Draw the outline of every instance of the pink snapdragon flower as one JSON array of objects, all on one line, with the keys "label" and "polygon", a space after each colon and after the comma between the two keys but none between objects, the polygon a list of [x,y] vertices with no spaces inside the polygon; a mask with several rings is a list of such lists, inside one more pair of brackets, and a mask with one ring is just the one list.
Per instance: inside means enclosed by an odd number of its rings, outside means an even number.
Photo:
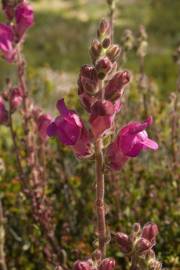
[{"label": "pink snapdragon flower", "polygon": [[8,121],[8,113],[5,107],[5,104],[3,99],[0,95],[0,124],[6,124]]},{"label": "pink snapdragon flower", "polygon": [[15,12],[16,25],[15,27],[16,33],[19,39],[22,38],[22,37],[26,31],[27,30],[33,25],[34,21],[34,13],[31,5],[25,1],[22,1],[21,3],[17,5]]},{"label": "pink snapdragon flower", "polygon": [[152,124],[152,117],[149,117],[146,121],[142,123],[136,122],[132,122],[128,124],[123,128],[119,132],[117,137],[113,143],[108,147],[107,154],[108,159],[110,167],[115,170],[117,170],[121,169],[125,162],[131,157],[135,157],[139,155],[141,151],[150,148],[148,149],[157,150],[158,148],[158,144],[154,141],[148,138],[148,133],[144,130]]},{"label": "pink snapdragon flower", "polygon": [[[119,100],[114,103],[113,105],[111,102],[105,101],[102,102],[101,107],[99,103],[97,107],[95,104],[92,108],[92,113],[90,117],[89,121],[91,125],[91,129],[93,134],[95,138],[97,138],[104,135],[107,135],[110,131],[113,126],[114,119],[116,115],[116,113],[120,111],[120,106],[121,108],[120,102]],[[104,104],[104,108],[103,106]],[[99,109],[98,107],[99,105]]]},{"label": "pink snapdragon flower", "polygon": [[52,121],[52,116],[51,118],[50,114],[42,114],[38,117],[37,122],[38,130],[40,138],[44,141],[47,139],[48,135],[47,136],[47,131],[48,127]]},{"label": "pink snapdragon flower", "polygon": [[12,62],[14,58],[15,54],[15,49],[14,51],[13,44],[14,36],[13,29],[9,26],[5,24],[0,23],[0,51],[1,51],[3,56],[8,62]]},{"label": "pink snapdragon flower", "polygon": [[15,110],[22,104],[23,98],[23,94],[21,88],[14,88],[11,93],[10,98],[11,109],[14,110]]},{"label": "pink snapdragon flower", "polygon": [[71,147],[77,157],[81,158],[87,156],[91,154],[91,150],[90,139],[88,132],[84,126],[83,122],[75,112],[67,108],[64,102],[64,99],[62,99],[57,102],[57,107],[60,113],[60,116],[56,117],[54,121],[50,124],[47,130],[47,134],[51,137],[53,136],[58,138],[60,142]]}]

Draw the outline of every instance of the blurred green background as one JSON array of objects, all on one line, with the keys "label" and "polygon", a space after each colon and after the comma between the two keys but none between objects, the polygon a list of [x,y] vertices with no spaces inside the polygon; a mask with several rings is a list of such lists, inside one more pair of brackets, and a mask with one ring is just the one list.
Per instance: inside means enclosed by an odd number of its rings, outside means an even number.
[{"label": "blurred green background", "polygon": [[[180,0],[118,0],[115,15],[115,42],[121,44],[123,32],[128,28],[136,35],[141,24],[145,25],[148,35],[148,54],[145,60],[145,72],[151,81],[152,89],[147,93],[148,99],[148,112],[154,116],[155,122],[150,133],[158,141],[160,148],[157,153],[144,153],[140,158],[133,160],[117,175],[107,175],[106,187],[107,221],[109,228],[113,231],[117,230],[129,232],[134,222],[139,222],[143,224],[150,220],[158,224],[160,232],[156,249],[159,258],[167,269],[180,270],[180,206],[178,178],[180,174],[179,167],[173,168],[172,137],[172,122],[174,110],[172,92],[176,90],[176,82],[178,74],[178,68],[172,59],[172,55],[180,39]],[[90,62],[88,51],[91,40],[95,37],[97,26],[101,18],[108,14],[108,8],[105,0],[57,0],[45,1],[32,1],[36,16],[34,27],[29,31],[25,46],[25,53],[28,64],[28,85],[35,101],[46,110],[54,114],[56,100],[65,95],[69,106],[76,108],[79,112],[83,113],[76,95],[78,73],[81,66]],[[53,200],[57,221],[57,237],[61,245],[67,252],[70,265],[74,260],[88,255],[96,245],[94,233],[95,216],[94,211],[94,175],[93,162],[87,161],[80,162],[76,160],[68,149],[51,141],[52,154],[48,161],[49,179],[49,188],[48,193]],[[1,128],[0,157],[2,163],[1,167],[0,182],[5,212],[8,222],[6,226],[6,246],[9,269],[38,269],[51,269],[43,260],[42,249],[44,242],[37,224],[31,225],[29,221],[29,206],[19,191],[20,187],[16,180],[15,159],[8,151],[13,147],[6,128]],[[142,95],[137,86],[137,78],[139,70],[137,54],[133,50],[127,53],[127,61],[123,63],[123,68],[130,69],[134,79],[126,94],[124,110],[119,116],[119,124],[121,125],[132,119],[144,119],[144,111]],[[15,78],[15,67],[0,60],[0,88],[4,89],[6,77]],[[119,264],[119,269],[127,269],[124,259],[118,248],[111,245],[108,251],[110,256],[115,256]],[[178,136],[176,142],[178,146],[180,141]]]}]

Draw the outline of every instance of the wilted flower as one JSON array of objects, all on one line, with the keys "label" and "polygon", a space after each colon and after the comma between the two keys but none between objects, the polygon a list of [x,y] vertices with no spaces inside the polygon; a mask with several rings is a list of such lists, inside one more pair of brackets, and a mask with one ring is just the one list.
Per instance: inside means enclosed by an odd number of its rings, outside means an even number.
[{"label": "wilted flower", "polygon": [[121,72],[117,72],[111,80],[110,80],[105,89],[105,98],[113,101],[114,100],[115,100],[122,96],[123,92],[123,87],[128,83],[130,79],[130,75],[128,71],[125,71]]},{"label": "wilted flower", "polygon": [[77,114],[73,111],[68,109],[65,104],[63,99],[62,99],[57,102],[57,107],[60,113],[60,116],[56,117],[54,121],[48,126],[47,133],[50,137],[53,136],[58,138],[63,144],[71,146],[73,150],[78,157],[82,157],[90,154],[90,141],[89,137],[88,132],[85,128],[82,121]]},{"label": "wilted flower", "polygon": [[0,95],[0,124],[6,124],[8,120],[8,113],[5,107],[4,101],[2,97]]},{"label": "wilted flower", "polygon": [[92,268],[88,261],[81,261],[79,260],[75,262],[73,266],[73,270],[92,270]]},{"label": "wilted flower", "polygon": [[34,13],[31,5],[25,1],[24,1],[17,5],[15,12],[16,24],[15,30],[19,39],[22,38],[22,37],[28,28],[29,28],[33,25],[34,21]]},{"label": "wilted flower", "polygon": [[116,264],[114,259],[112,258],[106,258],[103,260],[102,261],[98,269],[99,270],[114,270]]},{"label": "wilted flower", "polygon": [[85,65],[81,68],[80,72],[79,81],[78,79],[79,90],[79,94],[81,94],[83,92],[87,93],[91,95],[95,94],[98,90],[98,78],[96,70],[93,66],[89,65]]},{"label": "wilted flower", "polygon": [[15,88],[13,89],[12,90],[10,95],[10,99],[11,109],[13,110],[17,109],[21,104],[23,100],[23,94],[20,88]]},{"label": "wilted flower", "polygon": [[42,140],[46,140],[48,135],[47,134],[47,129],[50,124],[52,120],[52,117],[48,114],[42,114],[38,117],[37,122],[37,123],[39,135]]},{"label": "wilted flower", "polygon": [[0,51],[2,52],[3,56],[6,60],[10,62],[13,61],[15,55],[15,51],[13,47],[13,42],[14,38],[13,29],[9,26],[5,24],[0,24]]}]

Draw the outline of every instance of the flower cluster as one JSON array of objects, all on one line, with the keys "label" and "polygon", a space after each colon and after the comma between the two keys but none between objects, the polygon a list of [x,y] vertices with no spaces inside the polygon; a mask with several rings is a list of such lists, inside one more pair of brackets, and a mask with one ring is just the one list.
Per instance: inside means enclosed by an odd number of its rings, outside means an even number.
[{"label": "flower cluster", "polygon": [[123,233],[116,233],[115,236],[117,242],[119,246],[122,253],[126,256],[131,259],[132,264],[134,268],[132,269],[142,269],[161,270],[161,264],[156,258],[153,248],[155,246],[156,242],[156,238],[158,234],[158,228],[156,224],[152,223],[148,222],[150,223],[145,224],[143,228],[141,228],[140,224],[136,223],[134,225],[132,233],[128,236],[127,234]]},{"label": "flower cluster", "polygon": [[4,24],[5,23],[0,23],[0,50],[2,57],[8,61],[8,62],[12,62],[16,60],[17,54],[17,45],[24,40],[23,39],[23,38],[27,30],[33,25],[34,19],[34,14],[31,5],[29,4],[24,0],[17,4],[15,3],[10,3],[13,1],[4,1],[3,3],[3,7],[4,13],[8,21],[8,23]]},{"label": "flower cluster", "polygon": [[[48,135],[51,137],[57,137],[60,142],[70,147],[78,158],[84,158],[93,155],[94,150],[93,145],[96,140],[101,139],[110,135],[115,131],[115,120],[116,114],[121,110],[121,98],[124,92],[125,86],[130,82],[130,75],[128,71],[119,71],[117,67],[117,61],[120,55],[121,51],[120,47],[116,44],[112,44],[110,36],[111,30],[109,21],[104,19],[101,22],[98,29],[97,34],[98,39],[93,40],[90,49],[90,53],[93,64],[91,65],[85,65],[81,68],[78,81],[78,94],[81,104],[89,115],[89,123],[86,124],[91,128],[87,129],[85,125],[76,112],[68,109],[64,103],[64,100],[59,100],[57,104],[57,108],[60,114],[48,127]],[[119,131],[115,139],[105,150],[104,146],[104,152],[106,155],[106,166],[110,167],[113,170],[119,170],[129,158],[138,156],[142,150],[149,149],[157,150],[158,146],[157,143],[148,138],[148,133],[144,130],[152,124],[152,119],[150,116],[144,123],[134,122],[130,122]]]},{"label": "flower cluster", "polygon": [[96,260],[95,262],[91,260],[87,261],[81,261],[79,260],[74,263],[73,270],[114,270],[116,265],[115,260],[112,258],[107,258],[103,259],[99,264]]}]

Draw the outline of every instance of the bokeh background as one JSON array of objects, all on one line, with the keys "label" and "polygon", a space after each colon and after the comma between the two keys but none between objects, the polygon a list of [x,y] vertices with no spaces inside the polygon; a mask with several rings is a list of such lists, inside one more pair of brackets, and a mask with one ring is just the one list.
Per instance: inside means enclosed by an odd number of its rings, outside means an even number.
[{"label": "bokeh background", "polygon": [[[179,68],[172,56],[180,40],[180,0],[117,0],[117,5],[115,13],[115,42],[121,45],[125,29],[131,29],[135,38],[138,34],[140,25],[145,25],[148,36],[148,53],[145,59],[145,72],[149,79],[150,85],[144,92],[138,88],[139,60],[135,49],[129,50],[126,55],[126,59],[121,63],[122,69],[128,69],[132,72],[133,80],[124,97],[124,109],[118,116],[118,125],[122,125],[132,119],[143,120],[146,114],[143,101],[145,96],[147,101],[148,113],[154,117],[154,124],[150,132],[151,136],[157,140],[160,146],[159,151],[155,153],[149,152],[143,154],[140,158],[132,160],[119,174],[108,173],[106,177],[106,196],[107,222],[110,230],[129,232],[134,222],[145,223],[150,220],[158,224],[160,232],[156,249],[158,256],[166,269],[180,270],[180,187],[178,181],[180,174],[179,151],[180,137],[178,127],[179,115],[177,83]],[[34,27],[29,31],[24,50],[28,65],[27,75],[29,88],[34,100],[48,112],[55,114],[55,104],[57,99],[64,96],[68,104],[86,117],[79,103],[77,95],[77,81],[79,69],[83,64],[90,63],[88,51],[91,40],[95,37],[97,26],[100,20],[108,14],[108,8],[105,0],[41,0],[31,1],[34,7],[36,16]],[[86,257],[96,245],[95,226],[94,199],[95,190],[93,162],[89,161],[80,162],[75,159],[70,151],[54,141],[50,141],[51,155],[48,160],[49,186],[47,192],[52,200],[56,215],[57,226],[56,231],[59,242],[66,252],[67,258],[70,263],[76,259]],[[4,206],[6,219],[6,247],[9,269],[52,269],[43,261],[43,248],[45,244],[42,238],[38,225],[28,222],[31,218],[28,211],[30,207],[21,193],[17,176],[15,159],[12,153],[12,143],[6,128],[1,127],[0,154],[0,191]],[[15,79],[15,69],[13,65],[9,65],[0,60],[0,88],[4,89],[6,77],[11,77]],[[127,265],[117,246],[111,245],[108,251],[110,256],[115,256],[120,265],[120,269],[126,269]],[[1,11],[0,18],[4,19]]]}]

